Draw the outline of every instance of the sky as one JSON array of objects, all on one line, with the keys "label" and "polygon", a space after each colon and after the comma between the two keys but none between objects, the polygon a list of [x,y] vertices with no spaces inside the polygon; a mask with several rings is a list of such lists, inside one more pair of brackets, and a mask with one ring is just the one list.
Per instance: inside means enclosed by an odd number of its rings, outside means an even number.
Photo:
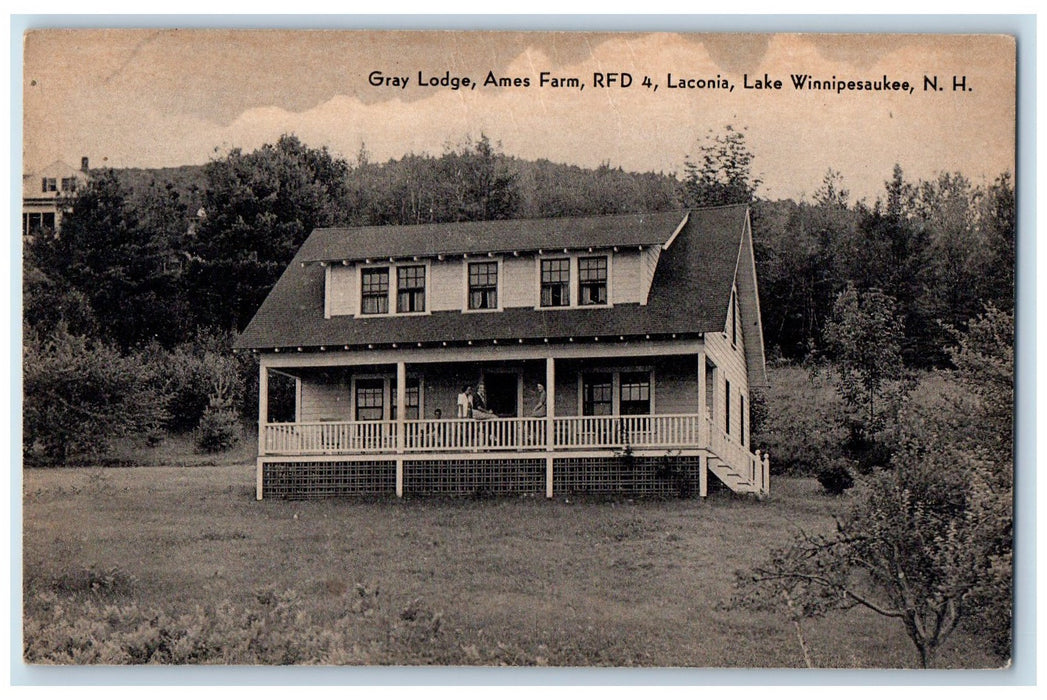
[{"label": "sky", "polygon": [[[415,153],[441,154],[447,147],[485,134],[508,155],[595,167],[603,163],[633,171],[680,172],[708,135],[722,133],[727,125],[745,133],[762,196],[773,199],[811,197],[829,168],[840,172],[854,199],[875,200],[897,162],[910,180],[929,179],[942,172],[961,172],[978,185],[1015,168],[1015,45],[1009,37],[989,35],[677,34],[637,33],[254,31],[252,30],[45,30],[27,33],[24,44],[24,172],[33,172],[59,159],[75,166],[87,155],[93,167],[161,167],[204,163],[235,148],[251,150],[291,132],[313,147],[324,146],[353,163],[363,144],[373,162]],[[794,75],[829,81],[909,82],[913,90],[795,90]],[[446,75],[480,83],[473,89],[417,85]],[[631,86],[597,87],[594,74],[631,74]],[[496,78],[527,78],[529,86],[483,86],[489,72]],[[540,86],[541,74],[578,79],[579,86]],[[374,73],[406,79],[406,85],[370,83]],[[704,80],[707,87],[669,87],[682,79]],[[937,76],[939,90],[925,89],[925,79]]]}]

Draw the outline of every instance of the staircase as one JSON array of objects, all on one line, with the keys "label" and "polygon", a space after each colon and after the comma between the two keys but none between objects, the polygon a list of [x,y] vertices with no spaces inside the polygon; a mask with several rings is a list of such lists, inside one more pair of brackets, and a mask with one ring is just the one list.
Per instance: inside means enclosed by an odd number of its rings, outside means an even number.
[{"label": "staircase", "polygon": [[733,492],[746,494],[752,493],[762,496],[769,494],[769,459],[767,454],[751,453],[743,446],[733,440],[715,425],[708,420],[709,450],[712,454],[708,459],[708,469]]}]

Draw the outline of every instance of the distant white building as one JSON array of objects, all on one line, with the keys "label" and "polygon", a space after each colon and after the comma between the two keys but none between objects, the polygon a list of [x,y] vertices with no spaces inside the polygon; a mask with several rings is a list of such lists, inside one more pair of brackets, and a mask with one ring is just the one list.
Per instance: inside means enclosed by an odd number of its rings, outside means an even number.
[{"label": "distant white building", "polygon": [[89,162],[87,157],[82,157],[80,170],[62,161],[56,161],[41,170],[23,175],[23,197],[22,236],[30,235],[35,231],[45,229],[56,230],[60,227],[62,215],[68,210],[70,201],[77,191],[85,187],[88,181]]}]

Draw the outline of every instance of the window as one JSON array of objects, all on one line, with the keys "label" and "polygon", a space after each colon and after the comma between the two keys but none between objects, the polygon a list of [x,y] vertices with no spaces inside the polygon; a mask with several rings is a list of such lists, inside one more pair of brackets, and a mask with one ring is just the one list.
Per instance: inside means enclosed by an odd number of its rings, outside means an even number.
[{"label": "window", "polygon": [[579,258],[578,262],[579,288],[579,305],[602,305],[607,304],[607,292],[608,270],[607,258],[603,256],[598,257],[591,257]]},{"label": "window", "polygon": [[57,191],[57,180],[54,178],[42,178],[42,192],[46,193],[49,192],[53,192]]},{"label": "window", "polygon": [[74,192],[77,188],[77,182],[76,178],[73,177],[61,178],[61,190],[64,192]]},{"label": "window", "polygon": [[541,289],[540,306],[545,307],[562,307],[570,305],[570,258],[541,260]]},{"label": "window", "polygon": [[33,235],[45,230],[54,231],[56,222],[55,213],[27,213],[23,214],[23,235]]},{"label": "window", "polygon": [[[415,420],[420,418],[420,382],[418,378],[412,378],[408,377],[406,380],[405,391],[405,402],[406,406],[405,419],[410,420]],[[391,389],[390,393],[391,399],[391,413],[390,417],[393,421],[397,419],[397,392],[395,378],[391,384]]]},{"label": "window", "polygon": [[361,379],[356,382],[356,421],[367,421],[382,420],[384,416],[384,379]]},{"label": "window", "polygon": [[650,374],[645,372],[639,373],[622,373],[620,377],[620,415],[649,415],[651,404],[650,399],[651,393]]},{"label": "window", "polygon": [[389,312],[389,273],[388,268],[362,269],[362,297],[361,314],[385,314]]},{"label": "window", "polygon": [[725,380],[725,432],[729,437],[731,426],[731,386],[729,380]]},{"label": "window", "polygon": [[498,294],[497,290],[498,278],[498,262],[484,262],[482,263],[470,263],[468,269],[468,278],[469,291],[468,308],[472,310],[481,309],[498,309]]},{"label": "window", "polygon": [[594,374],[583,377],[583,415],[590,416],[607,416],[613,414],[613,385],[612,374]]},{"label": "window", "polygon": [[401,267],[397,268],[397,313],[425,312],[425,266],[418,265]]},{"label": "window", "polygon": [[740,442],[744,447],[745,443],[745,396],[740,394],[739,396],[740,400]]}]

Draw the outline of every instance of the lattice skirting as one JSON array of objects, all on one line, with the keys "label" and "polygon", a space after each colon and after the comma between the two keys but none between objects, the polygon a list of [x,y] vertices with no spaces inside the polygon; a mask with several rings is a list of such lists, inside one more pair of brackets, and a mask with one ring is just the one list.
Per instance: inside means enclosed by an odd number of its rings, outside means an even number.
[{"label": "lattice skirting", "polygon": [[396,461],[335,461],[331,462],[281,462],[265,463],[263,469],[263,497],[294,500],[340,496],[377,495],[394,494],[396,485]]},{"label": "lattice skirting", "polygon": [[529,493],[545,494],[545,459],[467,459],[462,460],[412,460],[404,462],[404,495],[411,495],[499,495]]},{"label": "lattice skirting", "polygon": [[[555,458],[553,470],[553,494],[582,493],[660,496],[689,496],[698,492],[700,458],[696,456],[672,457],[587,457]],[[404,460],[404,496],[445,495],[450,496],[544,494],[546,489],[546,462],[544,458],[504,458],[490,459]],[[395,494],[397,465],[394,460],[346,461],[304,461],[268,462],[263,465],[263,497],[297,500],[328,497]]]},{"label": "lattice skirting", "polygon": [[566,458],[554,460],[553,481],[554,494],[569,492],[634,495],[665,496],[688,496],[698,492],[700,464],[700,457],[696,456],[665,457],[605,458],[600,457]]}]

